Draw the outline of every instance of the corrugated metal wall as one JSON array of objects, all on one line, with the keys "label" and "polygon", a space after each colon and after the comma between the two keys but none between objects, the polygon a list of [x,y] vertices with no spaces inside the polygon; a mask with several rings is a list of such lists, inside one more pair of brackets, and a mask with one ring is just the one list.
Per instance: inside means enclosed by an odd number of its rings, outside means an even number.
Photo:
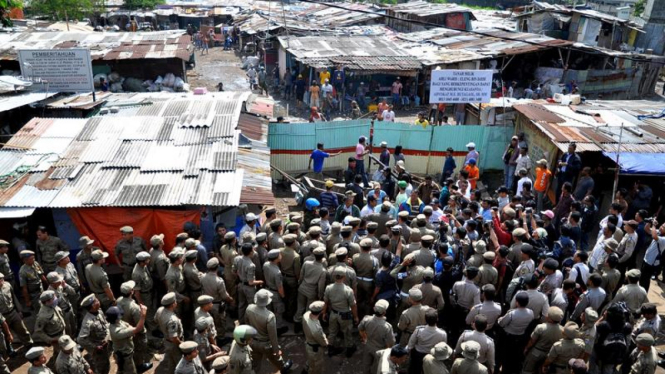
[{"label": "corrugated metal wall", "polygon": [[[484,126],[445,126],[424,128],[406,123],[374,122],[374,152],[379,152],[378,145],[385,140],[392,152],[396,145],[403,145],[408,170],[415,173],[436,175],[442,171],[446,149],[451,146],[454,150],[458,166],[462,165],[467,150],[465,145],[473,140],[481,154],[479,167],[483,170],[503,170],[501,157],[506,146],[514,132],[512,128]],[[309,124],[269,124],[268,143],[271,150],[271,164],[286,172],[303,171],[307,169],[310,153],[315,148],[317,143],[323,143],[327,152],[344,152],[340,155],[326,160],[325,168],[346,168],[348,156],[352,156],[359,136],[370,136],[370,120],[354,120]],[[277,173],[273,172],[273,178],[281,179]]]}]

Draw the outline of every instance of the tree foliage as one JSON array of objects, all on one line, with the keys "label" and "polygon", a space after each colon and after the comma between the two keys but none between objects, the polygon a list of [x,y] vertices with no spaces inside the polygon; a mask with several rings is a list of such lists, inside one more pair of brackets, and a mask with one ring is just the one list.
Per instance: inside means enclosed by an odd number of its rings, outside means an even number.
[{"label": "tree foliage", "polygon": [[633,15],[637,17],[641,17],[645,9],[645,5],[646,1],[644,0],[638,0],[635,4],[633,11]]},{"label": "tree foliage", "polygon": [[0,24],[3,26],[11,26],[12,24],[9,15],[10,10],[14,8],[22,8],[22,2],[19,0],[0,0]]},{"label": "tree foliage", "polygon": [[157,6],[165,3],[165,0],[125,0],[124,4],[124,8],[133,10],[136,9],[151,9]]},{"label": "tree foliage", "polygon": [[89,16],[97,9],[98,5],[96,1],[92,0],[30,0],[30,14],[48,16],[55,20],[63,20],[67,19],[72,20],[80,20]]}]

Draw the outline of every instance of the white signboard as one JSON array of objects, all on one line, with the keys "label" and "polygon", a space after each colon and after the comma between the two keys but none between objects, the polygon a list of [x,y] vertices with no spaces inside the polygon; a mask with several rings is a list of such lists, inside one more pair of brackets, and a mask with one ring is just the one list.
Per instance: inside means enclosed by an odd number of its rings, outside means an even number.
[{"label": "white signboard", "polygon": [[19,50],[19,60],[21,67],[21,72],[23,76],[34,80],[38,78],[48,83],[48,90],[52,92],[90,92],[94,91],[94,87],[90,53],[89,49],[50,49],[46,50]]},{"label": "white signboard", "polygon": [[493,70],[432,70],[432,76],[430,90],[430,103],[489,103],[491,96]]}]

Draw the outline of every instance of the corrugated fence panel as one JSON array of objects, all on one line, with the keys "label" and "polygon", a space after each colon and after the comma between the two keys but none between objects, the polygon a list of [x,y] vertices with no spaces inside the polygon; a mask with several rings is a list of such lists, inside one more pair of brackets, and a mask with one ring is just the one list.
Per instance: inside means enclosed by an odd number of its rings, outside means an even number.
[{"label": "corrugated fence panel", "polygon": [[282,150],[313,150],[316,146],[316,127],[314,124],[306,123],[298,123],[294,124],[284,123],[271,123],[268,127],[268,145],[271,149]]},{"label": "corrugated fence panel", "polygon": [[375,122],[374,140],[377,145],[382,141],[387,141],[391,149],[400,144],[406,150],[416,151],[417,150],[425,151],[429,150],[429,141],[431,138],[432,130],[431,126],[424,129],[422,127],[406,123]]},{"label": "corrugated fence panel", "polygon": [[360,136],[364,136],[369,138],[370,124],[370,120],[353,120],[351,121],[344,121],[324,122],[316,123],[316,142],[310,145],[311,150],[315,148],[317,143],[322,142],[326,149],[338,149],[342,148],[355,147]]}]

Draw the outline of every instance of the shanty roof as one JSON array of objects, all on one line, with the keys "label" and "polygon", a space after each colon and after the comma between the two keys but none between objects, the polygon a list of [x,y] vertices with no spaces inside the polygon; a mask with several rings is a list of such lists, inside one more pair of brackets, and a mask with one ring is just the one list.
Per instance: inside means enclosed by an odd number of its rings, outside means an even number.
[{"label": "shanty roof", "polygon": [[470,19],[474,20],[476,19],[470,8],[469,8],[455,4],[447,3],[442,4],[426,2],[427,1],[412,1],[399,4],[390,7],[387,11],[399,14],[412,15],[418,17],[426,17],[452,13],[469,13]]},{"label": "shanty roof", "polygon": [[335,37],[317,36],[295,37],[283,36],[279,38],[280,44],[298,60],[309,66],[320,68],[342,65],[351,70],[364,71],[411,71],[420,69],[421,65],[417,58],[411,55],[393,42],[382,37],[368,36],[339,36]]},{"label": "shanty roof", "polygon": [[[260,190],[264,196],[272,195],[270,187],[266,190],[265,181],[252,174],[245,182],[246,169],[239,167],[239,146],[241,131],[236,129],[243,103],[250,93],[217,93],[213,96],[201,96],[157,93],[111,96],[101,113],[108,109],[107,114],[85,119],[64,119],[34,118],[12,137],[0,151],[0,170],[10,175],[6,180],[0,179],[0,206],[17,208],[24,207],[81,207],[178,206],[189,205],[234,206],[245,201],[251,201],[254,196],[242,196],[242,191]],[[269,174],[269,166],[263,165],[261,157],[252,163],[253,149],[243,151],[244,165],[252,165],[251,173]]]},{"label": "shanty roof", "polygon": [[[581,152],[588,151],[595,151],[616,152],[621,138],[620,152],[647,153],[665,153],[665,123],[659,120],[643,119],[637,117],[621,108],[620,104],[609,101],[604,101],[604,105],[591,105],[567,106],[563,105],[532,103],[513,105],[514,109],[523,115],[552,140],[555,145],[564,152],[572,141],[577,143],[577,150]],[[661,112],[665,105],[654,102],[653,110]]]},{"label": "shanty roof", "polygon": [[10,34],[0,34],[0,59],[11,60],[17,60],[19,49],[53,49],[86,48],[90,49],[92,60],[146,59],[156,59],[177,58],[188,61],[191,53],[188,49],[190,45],[190,37],[185,35],[183,30],[177,31],[136,32],[123,32],[119,33],[113,32],[29,32]]},{"label": "shanty roof", "polygon": [[56,92],[45,93],[43,92],[26,92],[22,91],[21,93],[15,94],[8,93],[0,96],[0,112],[11,110],[17,108],[47,99],[57,94]]},{"label": "shanty roof", "polygon": [[577,9],[569,8],[565,6],[557,4],[551,4],[543,2],[533,1],[532,6],[525,6],[524,9],[530,8],[529,10],[513,15],[517,18],[528,17],[536,13],[549,12],[554,14],[555,13],[569,16],[575,14],[579,14],[583,17],[599,20],[603,22],[624,25],[629,25],[635,28],[641,28],[641,25],[629,19],[624,19],[592,9]]}]

